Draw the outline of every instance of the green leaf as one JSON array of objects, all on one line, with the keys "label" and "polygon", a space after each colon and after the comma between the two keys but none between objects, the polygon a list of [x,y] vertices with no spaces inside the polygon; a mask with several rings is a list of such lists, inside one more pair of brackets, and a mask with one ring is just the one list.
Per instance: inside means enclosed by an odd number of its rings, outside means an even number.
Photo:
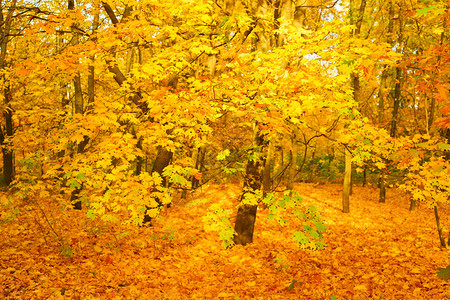
[{"label": "green leaf", "polygon": [[318,211],[317,210],[317,208],[313,206],[310,206],[309,209],[309,211],[314,212]]},{"label": "green leaf", "polygon": [[96,217],[95,212],[92,210],[88,210],[87,215],[87,217],[91,219],[95,219]]},{"label": "green leaf", "polygon": [[319,250],[323,250],[325,247],[325,243],[318,241],[314,241],[315,245],[316,245],[316,249]]},{"label": "green leaf", "polygon": [[293,279],[288,289],[288,291],[292,291],[292,290],[294,287],[295,283],[297,283],[297,280],[294,279],[294,281]]},{"label": "green leaf", "polygon": [[309,242],[310,240],[303,232],[299,231],[294,233],[294,241],[299,243],[301,244],[305,244]]},{"label": "green leaf", "polygon": [[226,149],[223,151],[218,153],[217,158],[217,160],[222,160],[226,159],[226,157],[230,155],[230,151],[227,149]]},{"label": "green leaf", "polygon": [[438,143],[438,146],[440,149],[445,151],[450,150],[450,145],[446,143]]},{"label": "green leaf", "polygon": [[313,231],[312,227],[306,225],[302,227],[304,231],[308,232],[309,233]]},{"label": "green leaf", "polygon": [[324,224],[319,222],[315,224],[316,228],[316,229],[318,232],[322,232],[326,230],[327,226]]},{"label": "green leaf", "polygon": [[71,189],[77,189],[81,187],[80,183],[74,179],[70,179],[72,180],[67,181],[67,183]]},{"label": "green leaf", "polygon": [[437,7],[437,5],[434,5],[427,7],[417,10],[417,16],[419,16],[419,17],[427,14],[432,10]]},{"label": "green leaf", "polygon": [[86,175],[82,173],[78,173],[75,177],[78,179],[83,180],[87,177],[84,176]]},{"label": "green leaf", "polygon": [[450,265],[445,268],[438,268],[439,271],[437,272],[437,276],[442,279],[448,281],[446,280],[450,279]]}]

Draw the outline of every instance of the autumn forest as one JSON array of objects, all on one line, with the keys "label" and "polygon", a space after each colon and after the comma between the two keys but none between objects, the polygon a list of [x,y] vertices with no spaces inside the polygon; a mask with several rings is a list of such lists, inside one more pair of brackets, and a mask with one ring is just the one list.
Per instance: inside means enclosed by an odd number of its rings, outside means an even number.
[{"label": "autumn forest", "polygon": [[449,2],[439,0],[10,0],[0,1],[0,299],[450,299],[450,95]]}]

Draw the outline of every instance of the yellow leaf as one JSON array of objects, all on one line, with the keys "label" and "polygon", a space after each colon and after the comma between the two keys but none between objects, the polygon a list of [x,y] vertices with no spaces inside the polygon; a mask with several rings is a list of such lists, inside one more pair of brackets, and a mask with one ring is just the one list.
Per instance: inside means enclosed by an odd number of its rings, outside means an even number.
[{"label": "yellow leaf", "polygon": [[235,295],[236,294],[224,292],[222,292],[218,294],[217,297],[231,297]]},{"label": "yellow leaf", "polygon": [[354,287],[354,290],[358,290],[362,291],[363,290],[367,290],[367,287],[364,285],[358,285]]}]

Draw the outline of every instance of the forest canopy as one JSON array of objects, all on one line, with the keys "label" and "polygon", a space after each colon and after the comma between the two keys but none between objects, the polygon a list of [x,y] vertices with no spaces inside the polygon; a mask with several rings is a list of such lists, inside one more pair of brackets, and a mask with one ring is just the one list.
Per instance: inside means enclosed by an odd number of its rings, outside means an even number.
[{"label": "forest canopy", "polygon": [[377,186],[378,202],[386,202],[386,190],[392,188],[406,196],[411,212],[419,206],[435,219],[436,244],[445,249],[450,243],[448,216],[450,189],[450,137],[449,4],[444,1],[358,0],[169,0],[165,1],[143,0],[82,0],[50,1],[2,0],[0,4],[0,137],[2,169],[1,223],[16,222],[22,213],[36,212],[41,235],[61,253],[71,255],[70,229],[55,227],[48,214],[57,208],[56,218],[84,217],[85,223],[79,230],[86,233],[94,223],[126,233],[130,230],[149,230],[161,221],[160,214],[171,215],[170,208],[215,184],[241,187],[231,213],[219,202],[203,207],[205,214],[200,217],[207,231],[217,232],[224,248],[252,244],[258,209],[282,226],[302,220],[298,230],[292,232],[293,240],[302,250],[326,249],[327,222],[316,203],[309,203],[295,187],[296,183],[342,184],[341,212],[350,214],[352,185]]}]

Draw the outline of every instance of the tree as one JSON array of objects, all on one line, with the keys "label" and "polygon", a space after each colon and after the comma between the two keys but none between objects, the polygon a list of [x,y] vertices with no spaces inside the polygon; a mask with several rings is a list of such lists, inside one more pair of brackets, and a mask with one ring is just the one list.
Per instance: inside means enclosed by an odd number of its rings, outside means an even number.
[{"label": "tree", "polygon": [[7,58],[8,49],[7,49],[13,24],[13,15],[16,9],[17,1],[15,0],[10,2],[7,10],[6,17],[2,6],[0,13],[0,69],[2,72],[2,85],[3,109],[4,125],[1,126],[0,131],[0,144],[2,148],[3,160],[3,181],[6,186],[10,185],[14,178],[14,160],[13,149],[11,144],[11,140],[14,130],[12,116],[13,113],[11,105],[13,93],[11,84],[8,79],[4,71],[8,67]]}]

